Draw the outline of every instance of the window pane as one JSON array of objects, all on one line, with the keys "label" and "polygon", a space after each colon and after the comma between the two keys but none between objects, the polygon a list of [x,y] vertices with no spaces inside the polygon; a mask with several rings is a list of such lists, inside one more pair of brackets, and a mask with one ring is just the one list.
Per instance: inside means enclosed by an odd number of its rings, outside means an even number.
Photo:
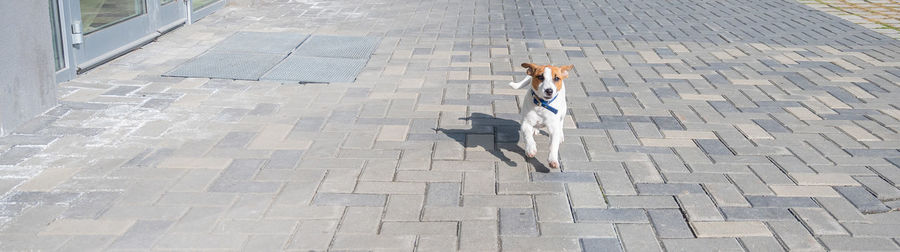
[{"label": "window pane", "polygon": [[83,33],[87,34],[100,29],[113,25],[117,23],[145,13],[144,0],[80,0],[81,13],[82,19]]},{"label": "window pane", "polygon": [[215,3],[221,0],[192,0],[192,10],[195,11],[202,8],[214,3]]},{"label": "window pane", "polygon": [[170,3],[176,0],[161,0],[160,3],[160,5],[166,5],[164,4]]}]

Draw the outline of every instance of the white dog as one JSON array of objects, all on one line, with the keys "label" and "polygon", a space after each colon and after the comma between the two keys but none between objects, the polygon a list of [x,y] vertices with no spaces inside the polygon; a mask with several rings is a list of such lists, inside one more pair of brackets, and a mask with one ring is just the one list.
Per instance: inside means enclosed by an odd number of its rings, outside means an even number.
[{"label": "white dog", "polygon": [[564,139],[563,130],[563,123],[567,110],[567,106],[563,81],[573,67],[572,65],[558,67],[550,65],[539,66],[532,63],[523,63],[521,66],[527,69],[527,76],[521,82],[510,82],[509,85],[515,89],[522,88],[530,79],[531,83],[531,89],[523,102],[521,129],[525,137],[526,145],[525,151],[528,157],[534,157],[537,152],[534,136],[538,131],[534,128],[546,127],[550,135],[550,150],[548,163],[551,168],[560,168],[558,149]]}]

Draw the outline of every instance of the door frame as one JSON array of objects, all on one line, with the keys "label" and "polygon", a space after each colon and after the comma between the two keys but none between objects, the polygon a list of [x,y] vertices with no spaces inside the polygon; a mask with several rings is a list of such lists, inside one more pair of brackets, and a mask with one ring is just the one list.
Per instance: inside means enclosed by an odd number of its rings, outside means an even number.
[{"label": "door frame", "polygon": [[[59,25],[59,30],[60,42],[60,46],[62,50],[63,64],[64,65],[60,70],[56,70],[55,79],[59,82],[67,81],[73,79],[76,75],[77,68],[75,66],[76,64],[71,41],[71,21],[69,17],[70,13],[72,13],[68,8],[68,4],[66,4],[66,0],[49,0],[52,8],[56,8],[56,12],[58,24],[50,24],[53,25]],[[51,26],[51,31],[53,30]]]}]

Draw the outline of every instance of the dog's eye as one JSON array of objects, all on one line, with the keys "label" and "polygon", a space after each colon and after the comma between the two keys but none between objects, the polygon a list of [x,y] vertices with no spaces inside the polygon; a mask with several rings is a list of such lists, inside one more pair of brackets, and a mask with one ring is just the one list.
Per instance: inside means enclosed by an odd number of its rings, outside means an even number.
[{"label": "dog's eye", "polygon": [[554,77],[554,81],[558,82],[559,80],[560,82],[560,78],[558,77]]},{"label": "dog's eye", "polygon": [[542,76],[538,76],[537,79],[543,81],[544,79],[544,77]]}]

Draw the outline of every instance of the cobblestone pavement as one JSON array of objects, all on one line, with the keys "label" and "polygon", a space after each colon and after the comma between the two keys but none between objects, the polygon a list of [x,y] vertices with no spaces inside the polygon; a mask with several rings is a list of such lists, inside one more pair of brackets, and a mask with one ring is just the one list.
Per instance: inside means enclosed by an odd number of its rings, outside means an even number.
[{"label": "cobblestone pavement", "polygon": [[826,0],[799,0],[799,2],[806,4],[813,8],[842,18],[893,38],[900,39],[900,3],[894,0]]},{"label": "cobblestone pavement", "polygon": [[[0,140],[0,250],[311,250],[617,251],[790,250],[900,250],[900,244],[900,175],[900,42],[791,0],[650,1],[497,1],[445,0],[307,1],[269,0],[246,7],[226,9],[60,86],[61,105]],[[304,84],[159,77],[161,73],[197,55],[236,31],[298,32],[382,37],[382,42],[356,83]],[[518,113],[525,91],[511,89],[505,84],[524,75],[519,63],[575,64],[575,74],[566,82],[570,110],[561,155],[563,169],[546,171],[545,160],[524,160],[517,128]],[[540,156],[545,156],[547,136],[538,136]]]}]

